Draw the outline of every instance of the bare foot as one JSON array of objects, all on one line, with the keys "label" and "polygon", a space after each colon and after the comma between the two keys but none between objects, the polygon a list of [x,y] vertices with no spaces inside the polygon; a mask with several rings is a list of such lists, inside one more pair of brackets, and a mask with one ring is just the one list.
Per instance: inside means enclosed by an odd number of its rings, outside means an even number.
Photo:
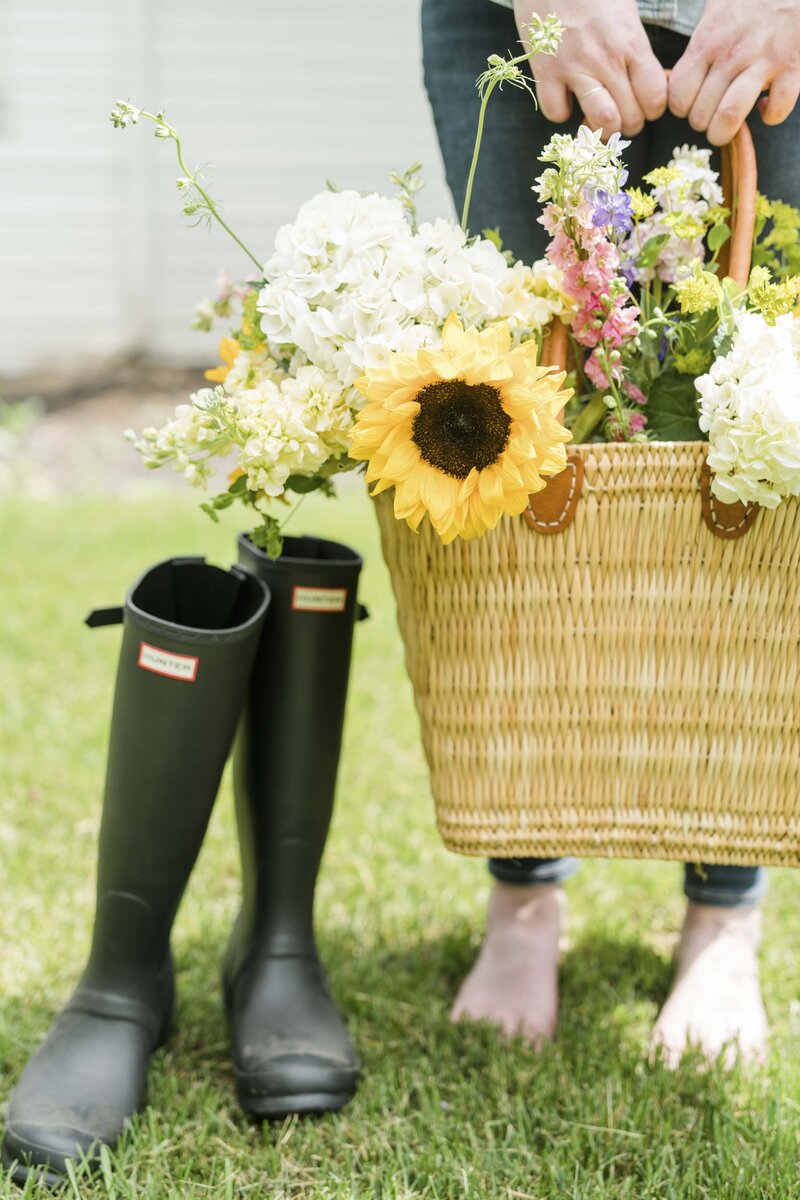
[{"label": "bare foot", "polygon": [[460,989],[451,1012],[451,1020],[485,1021],[500,1026],[507,1035],[521,1034],[536,1044],[554,1038],[557,1022],[559,941],[566,908],[566,898],[563,888],[557,884],[523,886],[495,882],[488,908],[487,934],[476,962]]},{"label": "bare foot", "polygon": [[726,908],[689,902],[678,953],[677,971],[671,992],[656,1022],[651,1045],[651,1060],[658,1057],[671,1068],[677,1067],[683,1054],[690,1046],[698,1048],[708,1060],[716,1060],[724,1050],[724,1064],[729,1067],[738,1055],[745,1061],[763,1062],[766,1058],[768,1026],[760,988],[757,953],[761,931],[761,916],[758,908]]}]

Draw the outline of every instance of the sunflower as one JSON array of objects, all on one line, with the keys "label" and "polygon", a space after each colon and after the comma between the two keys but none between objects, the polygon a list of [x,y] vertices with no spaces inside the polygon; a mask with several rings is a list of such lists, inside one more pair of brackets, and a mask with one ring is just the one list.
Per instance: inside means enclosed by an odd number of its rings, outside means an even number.
[{"label": "sunflower", "polygon": [[450,314],[442,332],[442,350],[421,349],[413,356],[394,352],[386,366],[369,370],[355,384],[368,400],[354,427],[350,456],[369,463],[365,479],[376,484],[373,495],[395,486],[394,515],[416,531],[426,512],[443,542],[479,536],[495,526],[503,513],[518,515],[526,508],[529,495],[545,487],[545,477],[564,470],[570,433],[558,422],[558,414],[572,393],[561,388],[565,374],[537,364],[537,342],[531,341],[512,349],[509,328],[503,321],[481,331],[464,329],[455,313]]}]

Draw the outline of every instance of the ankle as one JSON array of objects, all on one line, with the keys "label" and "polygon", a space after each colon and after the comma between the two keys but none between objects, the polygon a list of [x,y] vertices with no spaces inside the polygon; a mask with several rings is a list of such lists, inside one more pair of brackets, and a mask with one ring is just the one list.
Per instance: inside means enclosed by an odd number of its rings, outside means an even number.
[{"label": "ankle", "polygon": [[690,900],[687,905],[683,929],[684,934],[695,934],[718,935],[726,933],[749,939],[758,944],[761,935],[762,915],[760,905],[753,905],[729,907],[706,904]]},{"label": "ankle", "polygon": [[555,883],[528,885],[510,884],[498,881],[494,885],[490,896],[487,914],[487,923],[489,932],[499,928],[517,927],[521,932],[530,927],[538,927],[551,920],[559,923],[566,908],[566,895],[562,885]]}]

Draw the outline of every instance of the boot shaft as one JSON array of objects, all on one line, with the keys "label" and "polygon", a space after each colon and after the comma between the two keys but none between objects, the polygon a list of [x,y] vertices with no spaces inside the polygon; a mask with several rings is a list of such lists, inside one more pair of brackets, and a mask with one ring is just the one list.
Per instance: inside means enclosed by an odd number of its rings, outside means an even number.
[{"label": "boot shaft", "polygon": [[201,845],[243,704],[269,598],[263,584],[237,566],[228,572],[196,560],[171,560],[147,570],[130,590],[123,611],[124,628],[115,687],[98,858],[97,910],[91,956],[83,983],[85,990],[126,993],[164,974],[172,921]]},{"label": "boot shaft", "polygon": [[240,561],[268,585],[272,598],[250,686],[246,710],[234,753],[234,774],[239,831],[242,850],[244,905],[240,924],[263,945],[268,941],[275,952],[298,953],[312,944],[312,916],[315,882],[330,824],[340,752],[355,622],[360,614],[356,593],[363,559],[354,551],[337,543],[309,537],[285,539],[283,556],[273,562],[244,536],[239,541]]}]

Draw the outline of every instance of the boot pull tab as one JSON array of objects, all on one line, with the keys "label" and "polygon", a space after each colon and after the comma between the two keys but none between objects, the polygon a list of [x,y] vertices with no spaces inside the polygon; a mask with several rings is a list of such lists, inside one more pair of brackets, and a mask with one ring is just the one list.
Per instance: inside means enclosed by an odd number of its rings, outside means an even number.
[{"label": "boot pull tab", "polygon": [[123,607],[120,606],[106,608],[94,609],[85,619],[85,624],[92,629],[100,627],[121,624],[123,620]]},{"label": "boot pull tab", "polygon": [[369,618],[369,612],[367,608],[364,604],[357,602],[356,609],[356,621],[363,621]]}]

